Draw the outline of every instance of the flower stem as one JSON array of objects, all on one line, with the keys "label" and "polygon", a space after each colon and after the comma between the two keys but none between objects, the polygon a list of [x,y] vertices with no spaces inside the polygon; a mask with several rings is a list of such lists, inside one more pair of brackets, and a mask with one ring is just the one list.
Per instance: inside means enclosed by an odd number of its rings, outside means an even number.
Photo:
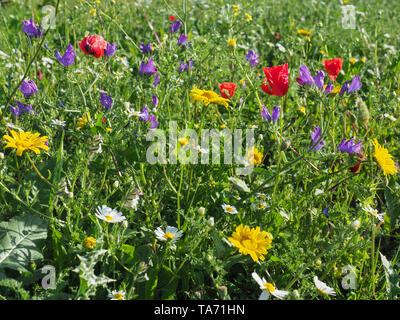
[{"label": "flower stem", "polygon": [[31,159],[28,153],[26,153],[26,155],[29,161],[36,172],[43,181],[50,186],[55,190],[56,190],[56,187],[45,178],[40,172],[37,168],[33,161]]}]

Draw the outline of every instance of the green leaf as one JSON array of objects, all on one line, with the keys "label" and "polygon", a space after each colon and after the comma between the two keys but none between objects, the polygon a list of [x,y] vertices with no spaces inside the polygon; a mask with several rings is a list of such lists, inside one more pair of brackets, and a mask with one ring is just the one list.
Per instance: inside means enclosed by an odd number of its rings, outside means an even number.
[{"label": "green leaf", "polygon": [[30,215],[26,215],[13,218],[7,222],[0,223],[0,268],[7,267],[16,270],[28,272],[26,268],[29,262],[43,258],[39,246],[39,241],[47,238],[47,222],[36,216]]},{"label": "green leaf", "polygon": [[386,286],[388,297],[390,300],[397,299],[397,295],[400,291],[398,288],[400,276],[394,272],[394,271],[391,267],[391,263],[388,261],[386,257],[379,252],[381,258],[382,264],[384,268],[386,280]]},{"label": "green leaf", "polygon": [[158,266],[154,268],[149,272],[148,273],[149,280],[146,281],[145,286],[145,299],[148,300],[153,300],[154,298],[154,291],[157,286],[158,282]]}]

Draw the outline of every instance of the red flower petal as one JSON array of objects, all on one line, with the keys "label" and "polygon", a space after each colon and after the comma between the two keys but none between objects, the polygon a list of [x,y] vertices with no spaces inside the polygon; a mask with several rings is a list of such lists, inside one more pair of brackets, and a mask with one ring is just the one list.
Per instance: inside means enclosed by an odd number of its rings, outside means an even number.
[{"label": "red flower petal", "polygon": [[103,56],[104,55],[104,51],[107,47],[107,42],[101,36],[97,35],[92,35],[83,39],[79,44],[79,45],[81,49],[85,54],[89,54],[95,56],[93,57],[99,58]]},{"label": "red flower petal", "polygon": [[324,60],[323,63],[325,69],[329,76],[330,80],[335,81],[339,73],[342,68],[343,60],[340,58],[333,58],[335,59],[328,60]]},{"label": "red flower petal", "polygon": [[[289,86],[288,63],[278,66],[267,68],[263,68],[264,74],[265,72],[266,77],[262,86],[261,84],[261,89],[268,94],[279,96],[283,96],[287,93]],[[264,84],[268,81],[268,85]]]},{"label": "red flower petal", "polygon": [[[219,84],[219,86],[220,92],[222,97],[226,99],[231,99],[233,96],[235,92],[236,88],[236,84],[234,83],[228,82],[224,82],[226,83]],[[225,90],[228,91],[228,94],[226,94]]]},{"label": "red flower petal", "polygon": [[174,16],[169,16],[169,20],[172,22],[177,18]]}]

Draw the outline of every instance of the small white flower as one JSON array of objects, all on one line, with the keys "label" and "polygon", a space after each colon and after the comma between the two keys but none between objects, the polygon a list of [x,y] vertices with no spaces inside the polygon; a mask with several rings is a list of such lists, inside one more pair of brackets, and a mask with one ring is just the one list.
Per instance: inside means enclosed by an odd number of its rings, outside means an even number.
[{"label": "small white flower", "polygon": [[223,204],[222,207],[226,213],[235,214],[239,213],[238,212],[237,209],[233,206],[225,204]]},{"label": "small white flower", "polygon": [[121,291],[113,291],[107,296],[113,300],[125,300],[124,298],[125,292]]},{"label": "small white flower", "polygon": [[362,209],[368,213],[369,213],[377,218],[379,221],[384,222],[384,217],[385,213],[380,214],[377,210],[372,208],[370,205],[367,205],[362,207]]},{"label": "small white flower", "polygon": [[100,219],[105,221],[109,223],[116,223],[124,221],[126,218],[121,213],[116,210],[103,205],[102,207],[98,206],[96,216]]},{"label": "small white flower", "polygon": [[156,238],[162,241],[166,241],[171,238],[171,242],[174,243],[182,236],[183,232],[178,230],[176,227],[167,226],[165,232],[159,227],[155,230]]},{"label": "small white flower", "polygon": [[53,127],[62,126],[60,127],[65,127],[66,122],[58,119],[54,119],[56,120],[51,120],[51,124]]},{"label": "small white flower", "polygon": [[199,152],[200,153],[204,154],[209,153],[206,149],[200,147],[202,146],[198,145],[194,147],[194,150]]},{"label": "small white flower", "polygon": [[276,47],[278,47],[278,49],[282,52],[286,52],[286,50],[284,46],[282,46],[279,42],[278,44],[277,42]]},{"label": "small white flower", "polygon": [[388,118],[393,121],[394,121],[398,120],[393,116],[387,113],[386,113],[383,115],[387,118]]},{"label": "small white flower", "polygon": [[317,276],[314,276],[314,283],[318,290],[320,292],[324,294],[335,296],[336,296],[334,289],[328,286],[323,282],[319,280]]},{"label": "small white flower", "polygon": [[268,296],[271,295],[279,299],[283,299],[285,296],[289,294],[289,292],[281,290],[276,289],[275,287],[272,283],[268,283],[264,277],[262,278],[255,272],[253,272],[252,275],[253,279],[257,282],[260,287],[262,291],[261,295],[259,296],[259,300],[266,300],[270,297]]},{"label": "small white flower", "polygon": [[142,117],[146,115],[142,113],[133,109],[129,108],[126,109],[128,110],[126,110],[128,114],[129,117],[135,116],[133,117]]},{"label": "small white flower", "polygon": [[8,128],[15,129],[22,131],[23,131],[23,128],[20,127],[11,123],[7,123],[6,125]]},{"label": "small white flower", "polygon": [[251,204],[252,208],[255,210],[265,210],[267,206],[266,202],[260,201],[259,201],[256,203]]}]

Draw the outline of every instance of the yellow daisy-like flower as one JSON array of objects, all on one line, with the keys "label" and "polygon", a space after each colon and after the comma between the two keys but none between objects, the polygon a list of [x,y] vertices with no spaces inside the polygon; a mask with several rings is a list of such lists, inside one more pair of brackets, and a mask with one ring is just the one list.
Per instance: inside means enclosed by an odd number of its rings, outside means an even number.
[{"label": "yellow daisy-like flower", "polygon": [[393,175],[398,172],[398,171],[392,158],[392,155],[390,155],[387,149],[383,147],[378,143],[377,139],[374,139],[373,142],[374,147],[374,151],[373,155],[379,166],[383,169],[384,175],[388,174]]},{"label": "yellow daisy-like flower", "polygon": [[189,139],[187,138],[179,138],[178,141],[180,144],[180,145],[184,146],[185,145],[189,142]]},{"label": "yellow daisy-like flower", "polygon": [[248,22],[252,21],[252,17],[249,13],[245,13],[246,18],[247,22]]},{"label": "yellow daisy-like flower", "polygon": [[96,10],[93,6],[92,8],[91,6],[89,14],[92,16],[96,16]]},{"label": "yellow daisy-like flower", "polygon": [[353,65],[356,63],[356,59],[355,58],[351,58],[350,60],[349,58],[349,63]]},{"label": "yellow daisy-like flower", "polygon": [[9,148],[15,148],[17,151],[17,156],[22,156],[23,151],[32,151],[37,154],[41,154],[39,148],[49,151],[49,147],[45,144],[48,138],[47,136],[40,137],[40,133],[35,133],[20,131],[18,132],[11,130],[12,137],[8,135],[4,135],[3,138],[7,141],[3,141],[6,143],[4,149]]},{"label": "yellow daisy-like flower", "polygon": [[307,30],[302,29],[298,29],[297,32],[297,34],[305,35],[307,36],[312,34],[312,32]]},{"label": "yellow daisy-like flower", "polygon": [[234,233],[233,231],[232,237],[227,238],[235,247],[239,248],[239,252],[245,255],[250,255],[254,262],[258,262],[259,259],[264,260],[267,253],[267,249],[271,248],[273,237],[269,232],[264,231],[260,231],[260,227],[252,228],[248,226],[244,226],[241,223],[236,229]]},{"label": "yellow daisy-like flower", "polygon": [[228,46],[231,47],[236,47],[236,38],[230,38],[232,39],[228,39]]},{"label": "yellow daisy-like flower", "polygon": [[91,120],[90,114],[89,113],[87,114],[85,113],[82,117],[77,123],[78,127],[81,128],[85,127],[87,123],[87,122]]},{"label": "yellow daisy-like flower", "polygon": [[220,104],[228,108],[228,102],[231,100],[220,97],[216,92],[208,90],[203,90],[195,88],[196,89],[192,89],[190,95],[192,99],[191,101],[198,101],[204,103],[205,106],[207,106],[211,103],[218,104]]},{"label": "yellow daisy-like flower", "polygon": [[362,57],[361,60],[362,63],[365,63],[366,62],[366,58],[364,57]]},{"label": "yellow daisy-like flower", "polygon": [[83,244],[86,248],[91,249],[93,249],[95,247],[96,243],[96,239],[92,237],[88,237],[84,240]]},{"label": "yellow daisy-like flower", "polygon": [[255,147],[253,147],[253,148],[249,150],[247,157],[248,160],[251,165],[252,163],[255,167],[256,166],[262,163],[263,154],[259,152],[257,148]]},{"label": "yellow daisy-like flower", "polygon": [[300,106],[299,105],[298,110],[304,114],[305,116],[306,112],[306,108],[304,106]]}]

